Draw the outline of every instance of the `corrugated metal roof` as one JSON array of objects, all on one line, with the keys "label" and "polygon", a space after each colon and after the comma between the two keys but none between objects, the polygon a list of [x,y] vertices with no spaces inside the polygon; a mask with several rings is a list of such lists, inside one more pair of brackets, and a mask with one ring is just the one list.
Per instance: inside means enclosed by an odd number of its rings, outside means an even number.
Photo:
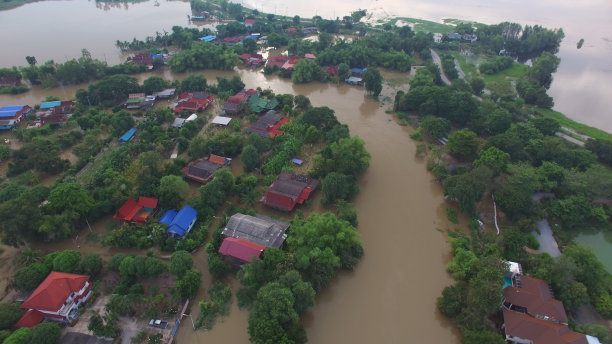
[{"label": "corrugated metal roof", "polygon": [[41,103],[40,108],[41,109],[48,109],[59,106],[61,105],[61,101],[48,101],[50,102],[45,102]]}]

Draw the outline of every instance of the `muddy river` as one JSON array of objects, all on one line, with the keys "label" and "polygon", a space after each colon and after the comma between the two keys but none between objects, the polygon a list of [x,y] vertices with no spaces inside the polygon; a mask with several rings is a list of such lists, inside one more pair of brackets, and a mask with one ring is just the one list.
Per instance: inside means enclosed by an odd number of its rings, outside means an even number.
[{"label": "muddy river", "polygon": [[[446,207],[440,187],[427,172],[423,162],[415,157],[415,145],[408,135],[408,129],[397,125],[392,116],[385,112],[394,90],[385,87],[382,98],[388,101],[376,102],[366,96],[363,89],[351,86],[314,83],[306,85],[294,85],[288,80],[242,69],[232,72],[208,71],[204,73],[209,81],[218,76],[230,76],[237,72],[248,88],[270,88],[276,93],[306,94],[315,106],[328,106],[335,110],[340,121],[349,125],[352,134],[363,138],[372,156],[371,165],[359,180],[361,190],[354,202],[359,212],[360,231],[364,241],[365,255],[354,272],[340,274],[317,298],[315,307],[309,311],[303,320],[311,343],[349,342],[358,343],[396,343],[408,340],[426,343],[458,343],[457,330],[436,311],[435,302],[442,289],[452,281],[443,268],[451,256],[445,241],[445,230],[453,227],[446,221]],[[177,334],[177,343],[223,342],[228,343],[248,343],[247,323],[248,312],[239,310],[234,301],[230,315],[209,332],[193,331],[187,318]],[[101,248],[98,243],[86,239],[92,234],[85,228],[76,239],[39,247],[46,250],[77,249],[83,252],[96,252],[108,257],[118,252],[131,252],[117,249]],[[204,274],[204,286],[210,285],[211,278],[207,271],[206,255],[203,249],[195,254],[196,267]],[[35,95],[70,95],[77,87],[70,87],[51,91],[34,91],[22,96],[24,100]],[[103,235],[112,219],[111,215],[92,225],[94,237]],[[317,196],[307,210],[320,211]],[[185,76],[166,73],[159,73],[168,79],[175,78],[180,79]],[[286,216],[257,206],[257,210],[265,213]],[[402,74],[384,73],[389,78],[407,77]],[[203,287],[196,300],[203,300],[207,295]],[[198,306],[192,308],[193,317],[198,317]],[[147,78],[148,73],[138,77]]]}]

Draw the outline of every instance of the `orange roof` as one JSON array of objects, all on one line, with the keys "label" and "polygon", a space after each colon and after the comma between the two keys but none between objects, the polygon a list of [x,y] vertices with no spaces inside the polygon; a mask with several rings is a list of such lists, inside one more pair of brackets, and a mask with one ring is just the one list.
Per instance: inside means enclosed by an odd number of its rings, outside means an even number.
[{"label": "orange roof", "polygon": [[528,315],[504,309],[503,312],[506,336],[518,337],[531,340],[535,344],[587,344],[587,340],[584,335],[569,330],[567,325],[560,324],[545,320],[537,319]]},{"label": "orange roof", "polygon": [[58,272],[52,271],[47,277],[34,291],[31,295],[20,307],[24,309],[29,309],[44,310],[54,312],[58,311],[72,292],[76,292],[82,289],[85,283],[89,280],[90,276]]},{"label": "orange roof", "polygon": [[224,166],[223,165],[225,164],[225,158],[223,157],[212,154],[210,154],[209,158],[209,162]]},{"label": "orange roof", "polygon": [[544,281],[539,279],[526,276],[521,276],[521,287],[510,286],[504,289],[503,294],[505,299],[512,304],[526,308],[528,313],[532,315],[538,315],[547,316],[557,320],[563,323],[567,323],[568,319],[564,308],[562,302],[553,299],[548,284]]}]

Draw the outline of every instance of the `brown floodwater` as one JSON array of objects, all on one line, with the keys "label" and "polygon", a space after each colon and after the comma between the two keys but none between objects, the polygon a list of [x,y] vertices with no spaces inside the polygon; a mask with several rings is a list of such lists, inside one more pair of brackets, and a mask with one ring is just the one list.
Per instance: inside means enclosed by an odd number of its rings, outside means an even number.
[{"label": "brown floodwater", "polygon": [[[608,96],[612,91],[612,19],[612,3],[607,0],[597,0],[578,2],[571,0],[512,1],[468,0],[459,3],[446,0],[416,0],[408,2],[401,0],[338,0],[331,5],[327,0],[296,1],[274,0],[235,0],[245,6],[278,15],[300,15],[303,19],[318,15],[328,19],[342,17],[359,8],[366,9],[372,22],[395,16],[400,16],[439,21],[445,18],[456,18],[491,24],[508,21],[551,28],[563,28],[566,36],[561,45],[559,55],[562,60],[549,92],[555,99],[555,109],[578,121],[612,132],[612,99]],[[133,3],[129,2],[114,3],[89,0],[85,1],[43,1],[0,12],[0,46],[4,47],[0,68],[26,65],[25,56],[34,55],[40,64],[51,59],[59,63],[80,56],[82,48],[88,49],[93,57],[115,64],[126,58],[115,45],[116,40],[131,40],[135,37],[141,40],[159,33],[170,32],[173,25],[213,28],[214,22],[190,22],[187,17],[190,12],[189,1],[159,1],[160,6],[154,6],[154,0]],[[576,49],[576,44],[583,37],[585,42],[581,49]]]}]

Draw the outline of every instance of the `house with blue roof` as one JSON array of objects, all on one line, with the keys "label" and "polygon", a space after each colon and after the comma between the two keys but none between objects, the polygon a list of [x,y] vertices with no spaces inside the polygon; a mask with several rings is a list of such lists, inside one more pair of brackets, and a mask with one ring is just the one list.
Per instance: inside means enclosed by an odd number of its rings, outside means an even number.
[{"label": "house with blue roof", "polygon": [[32,112],[32,108],[27,105],[17,105],[13,106],[5,106],[0,109],[0,129],[8,130],[16,127],[24,116]]},{"label": "house with blue roof", "polygon": [[136,128],[132,128],[129,130],[117,140],[120,142],[127,142],[133,138],[137,130]]},{"label": "house with blue roof", "polygon": [[188,205],[181,209],[177,212],[174,210],[169,210],[164,213],[159,221],[159,222],[167,225],[168,227],[166,233],[170,234],[172,237],[179,238],[183,238],[191,230],[195,223],[197,219],[197,211],[193,208]]},{"label": "house with blue roof", "polygon": [[50,101],[41,103],[40,108],[42,110],[55,108],[54,107],[60,106],[62,102],[58,100],[59,101]]},{"label": "house with blue roof", "polygon": [[205,42],[209,42],[209,43],[214,41],[216,38],[217,37],[213,35],[209,35],[207,36],[206,36],[199,38],[199,40]]}]

